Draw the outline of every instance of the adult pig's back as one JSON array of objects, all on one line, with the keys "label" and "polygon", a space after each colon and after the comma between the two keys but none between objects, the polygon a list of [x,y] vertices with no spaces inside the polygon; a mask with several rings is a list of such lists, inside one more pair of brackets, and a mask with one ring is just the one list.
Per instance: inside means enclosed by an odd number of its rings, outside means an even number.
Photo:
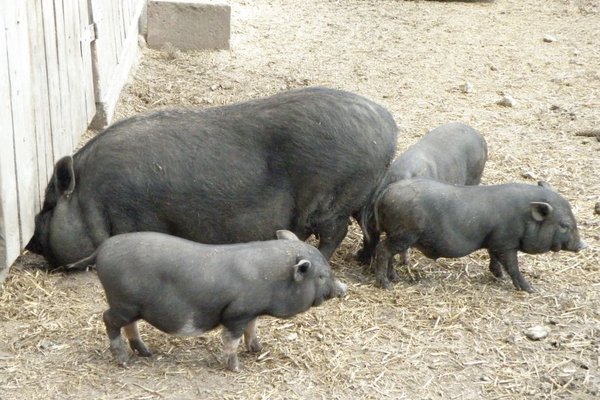
[{"label": "adult pig's back", "polygon": [[326,88],[308,88],[283,93],[267,98],[203,110],[179,109],[158,111],[120,121],[91,140],[73,156],[59,161],[47,189],[44,207],[36,219],[36,232],[29,247],[45,255],[53,265],[59,265],[75,261],[86,256],[106,238],[119,233],[144,230],[164,232],[201,242],[215,244],[269,239],[277,229],[290,229],[303,238],[312,233],[319,235],[321,251],[328,257],[343,238],[348,217],[362,207],[381,179],[392,157],[396,142],[397,128],[390,114],[382,107],[358,95]]}]

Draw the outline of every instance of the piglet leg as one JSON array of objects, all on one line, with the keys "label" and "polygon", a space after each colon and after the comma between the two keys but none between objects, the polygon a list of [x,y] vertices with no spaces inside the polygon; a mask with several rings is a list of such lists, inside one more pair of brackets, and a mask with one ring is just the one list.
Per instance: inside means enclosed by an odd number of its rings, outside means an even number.
[{"label": "piglet leg", "polygon": [[124,324],[120,323],[120,319],[114,315],[111,308],[103,313],[103,318],[110,343],[110,350],[117,362],[121,366],[126,367],[129,360],[129,356],[126,348],[121,336],[121,328]]},{"label": "piglet leg", "polygon": [[509,251],[505,252],[499,252],[489,253],[495,258],[504,266],[510,277],[515,287],[519,290],[526,291],[530,293],[534,291],[530,284],[527,282],[520,272],[518,264],[517,251]]},{"label": "piglet leg", "polygon": [[249,352],[257,353],[262,350],[262,346],[257,338],[256,330],[257,322],[257,317],[248,323],[244,332],[244,340],[246,344],[247,348]]},{"label": "piglet leg", "polygon": [[222,332],[222,338],[224,346],[224,355],[226,364],[229,370],[236,372],[238,372],[240,368],[237,353],[238,347],[241,340],[241,334],[235,338],[236,335],[232,332],[225,328],[224,328]]},{"label": "piglet leg", "polygon": [[130,346],[133,351],[138,353],[138,355],[144,357],[149,357],[153,355],[141,338],[139,332],[136,320],[124,327],[124,331],[125,335],[129,342]]}]

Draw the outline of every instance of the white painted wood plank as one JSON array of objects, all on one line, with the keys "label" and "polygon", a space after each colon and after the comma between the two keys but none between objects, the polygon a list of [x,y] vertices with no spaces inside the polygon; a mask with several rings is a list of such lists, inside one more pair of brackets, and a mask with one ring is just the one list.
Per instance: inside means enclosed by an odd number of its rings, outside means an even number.
[{"label": "white painted wood plank", "polygon": [[77,5],[78,0],[63,0],[63,6],[64,36],[62,45],[64,45],[66,61],[63,65],[66,66],[67,74],[67,83],[68,87],[71,113],[69,119],[71,123],[70,133],[74,144],[78,142],[81,135],[87,127],[85,111],[85,100],[83,95],[84,91],[82,88],[81,77],[82,72],[79,41],[80,27],[79,15]]},{"label": "white painted wood plank", "polygon": [[[96,0],[92,0],[94,20],[98,25],[98,38],[93,49],[93,60],[97,74],[99,78],[96,83],[97,106],[98,116],[93,122],[94,127],[99,128],[111,121],[115,106],[123,86],[125,85],[132,67],[137,61],[139,53],[137,44],[138,28],[138,22],[144,6],[144,0],[137,0],[133,3],[135,8],[133,17],[128,19],[127,29],[123,30],[119,28],[122,11],[115,10],[118,1],[112,0],[100,3]],[[100,21],[95,20],[100,14]],[[109,65],[106,60],[112,60]]]},{"label": "white painted wood plank", "polygon": [[13,137],[12,107],[10,101],[10,86],[6,38],[5,21],[6,14],[0,16],[0,283],[8,272],[8,268],[19,254],[20,250],[17,192]]},{"label": "white painted wood plank", "polygon": [[41,1],[42,13],[42,22],[43,26],[46,70],[47,75],[48,107],[50,119],[50,125],[52,149],[52,158],[53,162],[62,156],[68,154],[71,150],[71,140],[66,141],[60,138],[66,137],[66,130],[62,120],[65,113],[62,112],[63,106],[61,99],[59,68],[56,40],[56,28],[53,2]]},{"label": "white painted wood plank", "polygon": [[[52,68],[56,74],[58,89],[57,93],[50,93],[52,101],[60,101],[60,115],[55,119],[52,117],[56,124],[57,131],[55,131],[53,125],[53,140],[55,151],[54,156],[55,160],[63,156],[71,153],[74,146],[72,135],[74,127],[73,120],[70,116],[73,114],[71,94],[70,95],[66,43],[65,36],[66,38],[64,19],[63,4],[62,0],[52,1],[54,7],[53,12],[54,32],[55,38],[47,38],[46,44],[49,44],[48,40],[54,40],[56,44],[56,68]],[[44,20],[48,22],[48,18],[44,15]]]},{"label": "white painted wood plank", "polygon": [[86,119],[86,128],[91,123],[96,111],[95,104],[94,85],[92,59],[91,48],[91,43],[90,39],[92,35],[93,27],[91,27],[91,20],[89,15],[88,2],[87,0],[79,0],[79,19],[81,28],[79,42],[80,42],[82,73],[81,79],[84,92]]},{"label": "white painted wood plank", "polygon": [[26,2],[27,6],[29,32],[30,36],[30,45],[32,76],[31,81],[34,116],[34,129],[36,141],[37,178],[37,194],[34,198],[34,207],[36,211],[41,209],[45,189],[53,169],[52,133],[51,129],[48,90],[48,78],[46,64],[46,54],[44,42],[44,32],[41,3],[37,2]]},{"label": "white painted wood plank", "polygon": [[33,123],[34,117],[32,98],[31,75],[31,66],[27,12],[26,2],[16,2],[13,6],[5,9],[6,38],[6,46],[8,57],[10,92],[13,122],[17,185],[17,197],[18,201],[21,245],[25,245],[33,234],[34,218],[36,212],[34,198],[39,195],[39,189],[37,183],[37,169],[35,128]]}]

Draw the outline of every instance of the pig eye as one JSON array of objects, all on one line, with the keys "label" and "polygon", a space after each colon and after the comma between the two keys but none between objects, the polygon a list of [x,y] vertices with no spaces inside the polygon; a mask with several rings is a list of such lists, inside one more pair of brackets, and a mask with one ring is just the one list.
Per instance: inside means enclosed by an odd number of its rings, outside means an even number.
[{"label": "pig eye", "polygon": [[559,230],[563,233],[565,233],[569,231],[571,227],[569,223],[565,223],[563,222],[559,224]]}]

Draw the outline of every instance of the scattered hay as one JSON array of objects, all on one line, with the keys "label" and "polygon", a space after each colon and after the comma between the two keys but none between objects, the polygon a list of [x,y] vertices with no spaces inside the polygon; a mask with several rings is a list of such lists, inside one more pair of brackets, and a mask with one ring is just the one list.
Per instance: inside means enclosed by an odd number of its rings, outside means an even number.
[{"label": "scattered hay", "polygon": [[[261,319],[258,332],[266,350],[257,356],[241,352],[242,373],[234,374],[224,369],[220,361],[221,343],[217,330],[197,338],[171,338],[142,322],[140,332],[156,355],[149,359],[137,358],[128,370],[114,366],[100,315],[107,305],[94,272],[70,274],[43,272],[41,258],[25,253],[13,267],[0,295],[0,398],[5,399],[73,398],[124,399],[194,398],[235,399],[325,398],[329,399],[506,398],[597,398],[600,385],[600,219],[592,210],[600,196],[598,147],[595,141],[582,143],[571,134],[597,125],[600,85],[595,68],[600,62],[593,40],[595,14],[578,12],[585,5],[592,11],[592,2],[549,2],[541,9],[537,1],[506,0],[489,4],[363,1],[299,2],[233,1],[232,51],[170,54],[147,49],[131,86],[124,92],[117,111],[120,118],[164,106],[214,106],[266,95],[294,87],[323,84],[361,93],[387,106],[403,127],[397,151],[404,150],[428,130],[446,121],[461,120],[480,130],[489,142],[490,154],[483,183],[547,180],[571,201],[589,249],[577,254],[519,255],[522,272],[538,292],[530,294],[515,291],[510,280],[495,280],[488,270],[485,251],[455,260],[428,260],[415,251],[409,268],[399,269],[403,280],[388,292],[373,287],[373,275],[365,274],[353,258],[363,239],[355,223],[331,262],[336,274],[350,286],[347,298],[330,302],[289,320]],[[576,56],[566,39],[545,48],[536,34],[557,31],[579,49]],[[500,91],[510,91],[519,101],[519,108],[502,108],[493,103]],[[529,341],[523,332],[537,324],[551,329],[549,336],[539,341]],[[477,90],[466,95],[456,90],[457,85],[468,80]],[[523,35],[524,26],[536,35]]]}]

